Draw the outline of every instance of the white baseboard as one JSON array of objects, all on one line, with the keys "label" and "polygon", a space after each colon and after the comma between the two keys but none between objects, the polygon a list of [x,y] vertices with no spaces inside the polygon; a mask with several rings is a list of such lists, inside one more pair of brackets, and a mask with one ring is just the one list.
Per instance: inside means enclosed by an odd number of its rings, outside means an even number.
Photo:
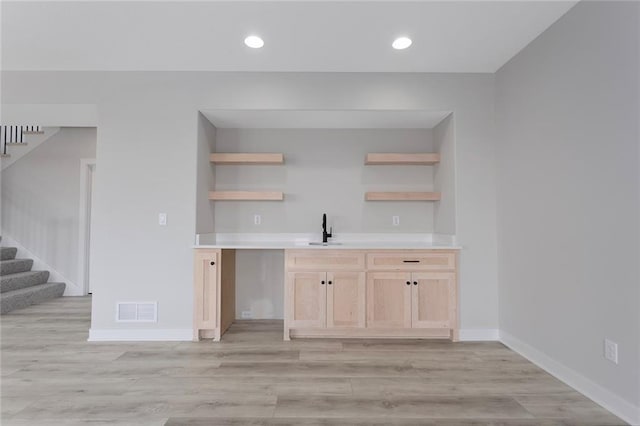
[{"label": "white baseboard", "polygon": [[193,329],[90,329],[88,342],[113,341],[193,341]]},{"label": "white baseboard", "polygon": [[575,389],[625,421],[633,425],[640,425],[640,407],[636,406],[597,384],[570,368],[556,361],[550,357],[524,342],[500,330],[500,341],[507,346],[561,381]]},{"label": "white baseboard", "polygon": [[459,329],[459,337],[460,341],[466,341],[470,342],[475,341],[499,341],[500,334],[498,329]]},{"label": "white baseboard", "polygon": [[44,270],[49,271],[50,275],[49,282],[64,282],[66,285],[63,296],[83,296],[84,294],[83,289],[74,282],[63,275],[50,265],[34,254],[9,235],[3,232],[2,235],[2,246],[7,247],[17,247],[17,258],[27,258],[33,260],[33,270]]}]

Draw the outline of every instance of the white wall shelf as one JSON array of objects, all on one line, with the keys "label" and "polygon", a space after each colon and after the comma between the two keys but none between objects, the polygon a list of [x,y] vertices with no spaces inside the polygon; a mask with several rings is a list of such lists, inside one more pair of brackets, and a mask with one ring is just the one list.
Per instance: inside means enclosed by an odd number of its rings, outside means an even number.
[{"label": "white wall shelf", "polygon": [[225,165],[276,165],[284,163],[284,154],[280,153],[212,153],[210,156],[210,161],[216,164]]}]

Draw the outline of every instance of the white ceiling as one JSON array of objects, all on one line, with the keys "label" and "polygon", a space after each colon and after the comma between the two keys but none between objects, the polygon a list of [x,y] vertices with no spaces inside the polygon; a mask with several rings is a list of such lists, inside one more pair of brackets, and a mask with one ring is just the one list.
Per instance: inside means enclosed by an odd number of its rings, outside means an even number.
[{"label": "white ceiling", "polygon": [[369,129],[373,128],[384,129],[429,129],[434,127],[451,113],[447,111],[398,110],[224,110],[218,109],[216,110],[204,110],[200,112],[217,128],[251,128],[268,129],[281,128],[298,129],[302,128],[321,129]]},{"label": "white ceiling", "polygon": [[[244,71],[388,72],[494,72],[566,12],[577,1],[413,1],[204,1],[194,2],[180,1],[104,2],[86,1],[56,2],[2,1],[2,68],[8,70],[165,70]],[[259,50],[248,49],[242,42],[247,34],[259,34],[265,41],[265,47]],[[405,51],[394,51],[389,44],[399,35],[407,35],[413,39],[413,45]]]}]

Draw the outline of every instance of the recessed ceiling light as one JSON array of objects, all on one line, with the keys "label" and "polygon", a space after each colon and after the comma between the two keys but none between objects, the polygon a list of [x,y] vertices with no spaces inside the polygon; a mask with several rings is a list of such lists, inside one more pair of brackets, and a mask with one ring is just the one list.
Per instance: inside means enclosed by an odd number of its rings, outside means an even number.
[{"label": "recessed ceiling light", "polygon": [[408,48],[412,44],[412,40],[410,38],[406,37],[400,37],[398,38],[397,38],[393,41],[392,46],[394,49],[401,50]]},{"label": "recessed ceiling light", "polygon": [[244,42],[248,47],[256,49],[264,46],[264,42],[260,37],[251,35],[245,38]]}]

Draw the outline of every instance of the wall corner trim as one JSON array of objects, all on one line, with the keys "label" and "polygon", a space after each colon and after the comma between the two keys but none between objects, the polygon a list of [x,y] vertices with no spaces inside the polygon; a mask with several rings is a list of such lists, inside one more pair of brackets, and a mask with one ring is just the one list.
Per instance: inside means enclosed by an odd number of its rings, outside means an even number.
[{"label": "wall corner trim", "polygon": [[91,328],[89,332],[88,342],[121,341],[193,341],[193,331],[191,328],[187,329],[95,329]]},{"label": "wall corner trim", "polygon": [[478,341],[499,341],[500,334],[498,329],[459,329],[459,337],[460,341],[465,341],[469,342]]},{"label": "wall corner trim", "polygon": [[574,370],[555,360],[526,343],[501,330],[500,333],[500,340],[503,344],[566,384],[575,389],[631,425],[640,425],[640,407],[636,406],[617,395],[590,380]]}]

